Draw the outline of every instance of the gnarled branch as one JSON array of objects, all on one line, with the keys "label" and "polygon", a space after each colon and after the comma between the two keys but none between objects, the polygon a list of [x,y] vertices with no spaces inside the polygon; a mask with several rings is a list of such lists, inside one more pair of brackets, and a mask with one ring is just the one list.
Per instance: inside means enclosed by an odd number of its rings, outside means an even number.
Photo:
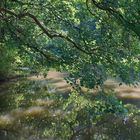
[{"label": "gnarled branch", "polygon": [[86,54],[91,55],[92,53],[85,50],[81,48],[81,46],[77,44],[74,40],[67,36],[60,33],[54,32],[52,33],[49,29],[45,28],[42,24],[37,18],[37,17],[32,14],[27,12],[25,13],[17,14],[10,10],[5,8],[0,8],[0,12],[8,13],[8,14],[12,15],[17,18],[20,19],[25,17],[29,17],[34,21],[37,26],[38,24],[38,26],[48,37],[52,39],[53,38],[61,38],[65,40],[73,45],[73,47],[77,48],[77,49]]}]

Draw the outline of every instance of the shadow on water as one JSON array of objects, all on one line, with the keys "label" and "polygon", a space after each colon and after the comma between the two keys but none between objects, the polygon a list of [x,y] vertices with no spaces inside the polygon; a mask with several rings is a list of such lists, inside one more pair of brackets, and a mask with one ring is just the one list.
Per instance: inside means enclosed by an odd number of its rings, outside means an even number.
[{"label": "shadow on water", "polygon": [[[62,82],[61,79],[55,79],[50,82],[46,79],[38,78],[38,80],[34,77],[32,78],[16,80],[0,84],[0,140],[95,140],[128,140],[127,133],[130,131],[132,134],[133,140],[137,140],[140,135],[140,122],[137,123],[138,127],[136,127],[135,123],[132,117],[126,125],[123,122],[121,117],[116,118],[111,116],[106,116],[101,119],[99,127],[90,128],[89,131],[87,127],[82,134],[79,133],[76,137],[72,138],[66,138],[64,137],[58,138],[53,135],[56,133],[58,137],[63,132],[65,136],[69,136],[71,132],[70,129],[66,130],[67,122],[63,123],[64,130],[61,130],[59,125],[60,121],[55,127],[55,121],[62,120],[66,113],[61,109],[63,101],[61,100],[63,95],[65,94],[56,94],[55,85],[60,85],[59,93],[61,93],[61,91],[65,92],[65,88],[70,88],[66,85],[57,84],[57,82]],[[111,83],[109,86],[109,82],[104,85],[108,88],[114,88],[117,92],[117,96],[122,99],[124,103],[131,103],[140,107],[139,99],[123,98],[124,93],[124,87],[120,87],[116,86],[116,83]],[[87,138],[86,130],[89,133],[93,132],[96,134],[91,138],[89,137],[90,133]],[[134,131],[129,130],[132,127]],[[122,131],[123,135],[120,137]],[[57,129],[61,131],[57,132]],[[139,120],[139,118],[134,120]],[[114,127],[116,127],[114,132]],[[115,136],[117,138],[112,138]],[[120,91],[122,91],[123,95]],[[137,134],[134,133],[137,132]]]}]

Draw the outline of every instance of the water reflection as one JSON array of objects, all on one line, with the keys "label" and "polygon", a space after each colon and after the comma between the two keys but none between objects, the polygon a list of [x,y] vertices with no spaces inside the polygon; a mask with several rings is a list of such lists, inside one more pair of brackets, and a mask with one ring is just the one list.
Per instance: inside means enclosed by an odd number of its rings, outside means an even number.
[{"label": "water reflection", "polygon": [[[104,116],[98,124],[97,126],[91,127],[79,128],[77,128],[73,131],[79,130],[79,133],[72,137],[68,136],[72,133],[69,122],[65,122],[61,124],[64,128],[63,131],[59,124],[62,123],[57,120],[65,121],[63,119],[67,114],[69,112],[64,112],[61,108],[61,100],[60,100],[63,95],[56,93],[56,89],[54,88],[57,82],[63,82],[62,79],[56,80],[50,82],[46,79],[32,77],[27,79],[22,79],[15,81],[5,83],[0,85],[0,140],[66,140],[69,138],[71,140],[104,140],[126,140],[131,139],[127,135],[130,130],[133,140],[139,140],[137,139],[140,135],[140,127],[139,116],[137,119],[129,118],[124,125],[122,117],[115,118],[115,116]],[[119,87],[117,87],[117,83],[110,82],[110,87],[106,81],[106,88],[115,88],[116,92],[118,89],[118,97],[123,98],[120,91],[126,92]],[[137,104],[138,106],[140,105],[130,98],[126,98],[123,102]],[[63,139],[56,136],[62,135],[62,131],[64,134]],[[69,87],[65,85],[61,85],[62,89],[66,86],[69,90]],[[56,85],[58,89],[60,83]],[[56,125],[56,121],[58,121]],[[56,133],[55,137],[54,133]],[[137,134],[134,133],[137,132]]]},{"label": "water reflection", "polygon": [[[35,118],[37,119],[38,118],[46,115],[48,111],[46,107],[51,105],[53,102],[53,100],[49,100],[49,102],[46,98],[48,93],[45,89],[45,87],[43,84],[39,84],[39,81],[31,81],[23,79],[19,81],[11,81],[13,82],[4,83],[0,85],[0,140],[10,140],[14,140],[17,138],[19,140],[23,138],[21,137],[26,137],[29,132],[32,133],[33,129],[29,127],[33,127],[33,125],[29,124],[31,125],[25,124],[27,123],[29,119]],[[14,135],[18,134],[18,138],[14,136]],[[27,136],[32,136],[32,134],[31,134]],[[23,132],[21,135],[19,133]]]}]

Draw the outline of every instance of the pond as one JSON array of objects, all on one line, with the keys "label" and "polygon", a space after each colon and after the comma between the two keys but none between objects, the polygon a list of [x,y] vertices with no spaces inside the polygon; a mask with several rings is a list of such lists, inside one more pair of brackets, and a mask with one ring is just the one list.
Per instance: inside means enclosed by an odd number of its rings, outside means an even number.
[{"label": "pond", "polygon": [[[65,89],[70,90],[70,88],[61,78],[50,80],[52,78],[51,76],[48,78],[34,77],[15,79],[8,82],[0,83],[0,140],[86,140],[90,139],[101,140],[126,140],[130,139],[134,140],[138,140],[140,133],[140,122],[138,122],[140,119],[139,115],[130,118],[127,124],[124,123],[122,117],[118,117],[114,116],[112,119],[112,115],[108,114],[104,117],[100,119],[100,120],[95,127],[88,130],[89,127],[86,127],[82,132],[83,127],[78,128],[79,122],[74,124],[76,129],[73,131],[68,125],[71,126],[70,122],[68,122],[64,119],[68,112],[66,112],[62,109],[62,105],[64,101],[61,99],[67,99],[68,96]],[[140,107],[139,100],[140,99],[122,98],[119,93],[118,96],[123,99],[123,103],[131,103]],[[130,137],[128,137],[128,132],[132,133]],[[94,136],[91,133],[94,128]],[[61,84],[61,88],[57,90],[56,87],[58,88]],[[75,131],[79,133],[75,136]],[[105,85],[107,86],[109,82]]]}]

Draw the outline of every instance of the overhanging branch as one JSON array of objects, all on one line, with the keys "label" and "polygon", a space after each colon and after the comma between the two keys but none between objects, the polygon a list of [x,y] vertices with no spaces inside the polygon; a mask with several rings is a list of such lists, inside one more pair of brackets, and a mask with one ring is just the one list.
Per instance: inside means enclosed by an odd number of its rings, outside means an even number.
[{"label": "overhanging branch", "polygon": [[[21,30],[13,26],[14,27],[10,28],[7,23],[7,27],[11,33],[11,34],[16,36],[16,38],[26,46],[31,49],[39,53],[45,58],[49,61],[59,62],[63,62],[63,60],[51,55],[49,52],[45,52],[41,50],[41,49],[36,46],[38,45],[34,45],[30,43],[27,42],[29,41],[25,41],[21,36],[17,36],[17,33],[22,35],[24,38],[25,35]],[[13,36],[12,36],[13,38],[15,37]]]},{"label": "overhanging branch", "polygon": [[73,47],[77,48],[77,49],[86,54],[91,55],[92,53],[93,52],[89,52],[85,50],[78,46],[81,46],[79,45],[72,39],[71,38],[60,33],[53,32],[53,33],[45,27],[42,24],[37,18],[37,17],[32,14],[27,12],[25,13],[17,14],[10,10],[5,8],[0,8],[0,12],[8,13],[9,14],[19,19],[26,17],[28,17],[32,19],[35,23],[48,37],[52,39],[53,38],[61,38],[65,40],[73,45]]},{"label": "overhanging branch", "polygon": [[[107,12],[108,13],[116,18],[121,24],[137,34],[138,36],[139,37],[140,37],[140,33],[136,27],[135,23],[128,22],[130,21],[126,19],[120,12],[113,8],[105,5],[101,2],[97,2],[97,0],[90,0],[94,6],[95,5],[98,9],[100,9]],[[89,2],[89,0],[86,0],[86,4],[89,12],[93,15],[93,14],[89,8],[88,4]]]}]

